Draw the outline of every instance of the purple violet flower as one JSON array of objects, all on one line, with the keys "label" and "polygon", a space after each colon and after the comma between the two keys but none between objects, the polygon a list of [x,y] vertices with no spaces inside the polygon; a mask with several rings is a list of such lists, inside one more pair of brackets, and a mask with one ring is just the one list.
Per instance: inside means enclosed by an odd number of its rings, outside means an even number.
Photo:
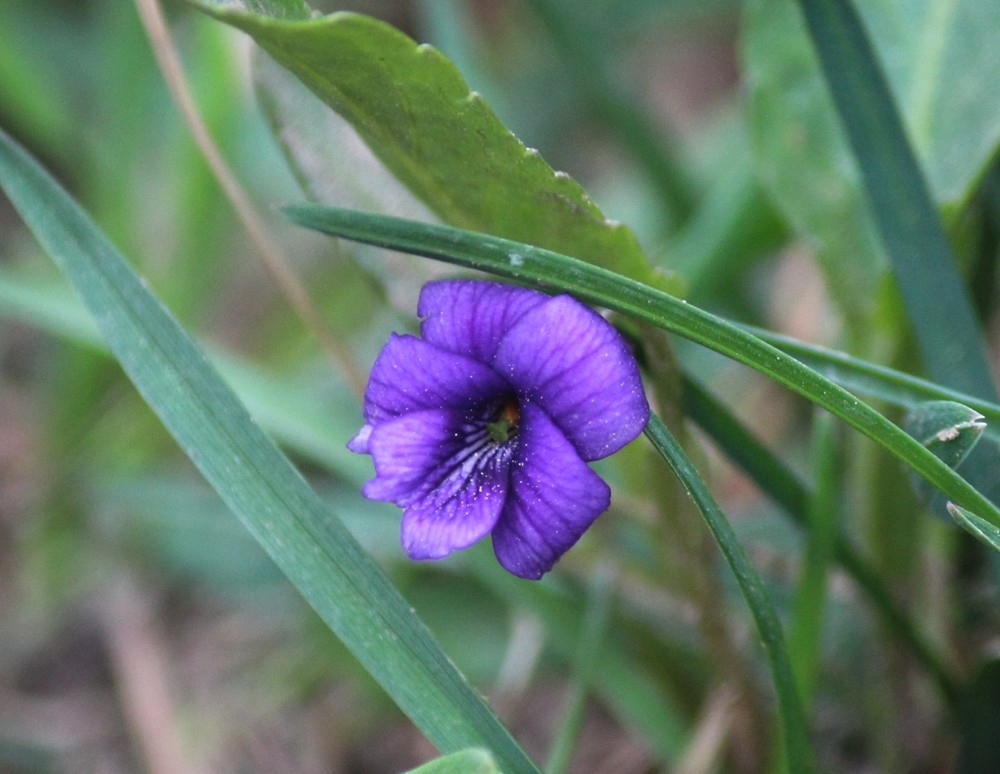
[{"label": "purple violet flower", "polygon": [[361,490],[368,499],[390,501],[403,508],[402,548],[412,559],[437,559],[467,547],[491,532],[496,559],[512,574],[538,580],[610,505],[610,488],[585,462],[606,457],[636,438],[650,415],[636,364],[625,342],[607,320],[567,295],[552,297],[531,290],[485,281],[437,281],[424,286],[418,304],[422,337],[392,334],[373,366],[364,401],[365,425],[348,446],[353,451],[372,455],[376,474]]}]

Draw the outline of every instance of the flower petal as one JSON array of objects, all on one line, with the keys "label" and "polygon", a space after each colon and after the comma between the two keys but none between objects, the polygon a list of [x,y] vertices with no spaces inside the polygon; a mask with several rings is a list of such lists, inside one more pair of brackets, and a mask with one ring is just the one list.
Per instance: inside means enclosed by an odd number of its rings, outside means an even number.
[{"label": "flower petal", "polygon": [[[511,390],[501,377],[488,367],[470,358],[444,350],[410,335],[393,334],[379,355],[372,369],[366,391],[364,411],[368,425],[375,425],[383,420],[413,411],[429,409],[468,409],[496,399]],[[360,436],[351,443],[358,448],[364,448],[364,441]]]},{"label": "flower petal", "polygon": [[402,543],[407,554],[414,559],[442,558],[454,550],[467,547],[490,532],[501,512],[507,492],[508,469],[516,444],[496,444],[491,441],[484,420],[478,415],[460,411],[424,410],[409,413],[379,424],[372,429],[368,442],[377,476],[363,486],[363,494],[370,499],[391,501],[405,508],[402,524]]},{"label": "flower petal", "polygon": [[373,427],[366,423],[352,439],[347,443],[347,447],[350,451],[361,454],[366,454],[370,453],[369,448],[369,440]]},{"label": "flower petal", "polygon": [[485,363],[491,363],[499,342],[510,326],[527,312],[547,301],[549,297],[539,292],[519,287],[486,281],[466,280],[430,282],[422,289],[418,305],[418,315],[422,318],[421,333],[425,340],[450,351],[468,356]]},{"label": "flower petal", "polygon": [[539,579],[578,540],[597,517],[609,507],[611,494],[608,485],[587,466],[561,431],[542,410],[530,404],[523,404],[519,443],[510,467],[510,489],[503,512],[493,531],[494,552],[500,564],[513,574],[529,579]]},{"label": "flower petal", "polygon": [[558,296],[526,313],[510,329],[499,343],[493,367],[512,384],[523,399],[541,406],[559,427],[584,460],[600,459],[614,452],[639,435],[648,420],[649,410],[636,363],[625,342],[613,327],[597,313],[568,296]]}]

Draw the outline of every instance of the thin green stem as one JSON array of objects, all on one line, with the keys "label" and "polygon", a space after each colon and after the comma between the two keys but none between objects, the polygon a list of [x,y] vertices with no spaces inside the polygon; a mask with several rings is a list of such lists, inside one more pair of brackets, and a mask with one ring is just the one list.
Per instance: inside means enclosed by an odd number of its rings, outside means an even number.
[{"label": "thin green stem", "polygon": [[818,669],[822,622],[826,601],[827,578],[830,562],[834,554],[838,536],[837,532],[838,478],[837,453],[832,416],[819,412],[813,426],[813,471],[817,486],[810,503],[807,542],[802,561],[802,575],[794,597],[789,638],[789,649],[802,700],[808,706],[814,691]]},{"label": "thin green stem", "polygon": [[769,663],[776,694],[787,769],[796,773],[813,771],[813,764],[805,718],[798,695],[793,672],[780,623],[757,572],[746,556],[730,524],[715,502],[707,487],[679,444],[655,415],[650,420],[645,431],[647,437],[664,458],[681,481],[709,527],[734,575],[753,617]]},{"label": "thin green stem", "polygon": [[[688,377],[684,382],[684,407],[694,421],[719,445],[720,449],[738,464],[751,479],[800,525],[804,525],[806,511],[812,495],[801,481],[765,446],[749,433],[727,408]],[[947,666],[945,661],[888,592],[875,570],[859,555],[846,536],[838,533],[834,547],[834,558],[849,574],[875,607],[888,629],[903,641],[935,682],[943,698],[953,711],[957,709],[958,683]]]}]

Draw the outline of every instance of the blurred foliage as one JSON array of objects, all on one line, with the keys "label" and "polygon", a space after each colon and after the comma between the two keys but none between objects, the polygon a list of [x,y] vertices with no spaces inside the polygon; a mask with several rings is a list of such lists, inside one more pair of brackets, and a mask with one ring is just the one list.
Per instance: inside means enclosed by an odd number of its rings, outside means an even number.
[{"label": "blurred foliage", "polygon": [[[413,565],[399,551],[397,510],[359,497],[368,462],[342,451],[361,419],[357,400],[269,278],[167,92],[133,3],[5,0],[0,35],[0,124],[48,164],[183,323],[210,349],[229,383],[374,557],[537,761],[559,734],[598,564],[612,556],[619,577],[570,771],[732,771],[765,771],[773,732],[767,676],[734,583],[711,547],[664,530],[646,479],[665,475],[638,445],[600,466],[616,492],[612,511],[542,585],[521,584],[498,571],[484,546],[438,564]],[[196,474],[96,339],[84,310],[5,202],[0,202],[0,771],[288,771],[389,772],[415,767],[435,756]],[[692,2],[383,0],[315,5],[369,13],[442,50],[518,138],[580,184],[608,217],[629,225],[654,265],[679,274],[692,302],[758,325],[912,371],[917,368],[903,312],[870,223],[859,178],[792,3]],[[832,771],[992,770],[988,724],[995,713],[999,564],[974,537],[926,514],[898,464],[851,433],[816,440],[808,407],[733,363],[680,343],[673,355],[817,493],[811,510],[834,515],[905,612],[968,690],[956,715],[904,642],[835,565],[826,573],[822,620],[800,647],[816,649],[810,719],[821,769]],[[317,198],[398,215],[430,217],[337,118],[239,34],[185,6],[164,6],[199,110],[295,272],[360,367],[368,368],[388,332],[413,326],[413,297],[432,266],[370,248],[332,244],[281,221],[274,208],[302,199],[302,157],[321,171],[307,188]],[[1000,19],[987,2],[912,2],[862,8],[938,204],[945,207],[960,265],[971,272],[985,330],[994,331],[998,241],[996,57],[989,57]],[[794,530],[714,443],[699,437],[702,468],[783,614],[791,616],[810,537]],[[804,451],[820,445],[838,456],[835,474]],[[693,755],[698,740],[709,746],[707,762]]]}]

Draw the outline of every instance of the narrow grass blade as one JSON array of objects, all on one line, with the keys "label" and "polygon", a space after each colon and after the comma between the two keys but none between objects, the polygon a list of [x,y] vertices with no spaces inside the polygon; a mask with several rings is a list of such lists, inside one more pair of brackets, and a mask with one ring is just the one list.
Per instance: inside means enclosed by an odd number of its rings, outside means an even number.
[{"label": "narrow grass blade", "polygon": [[789,648],[793,666],[803,703],[808,705],[814,692],[820,660],[821,629],[826,600],[828,570],[837,545],[837,506],[840,500],[837,488],[837,452],[831,416],[817,413],[813,433],[813,472],[817,485],[810,504],[807,542],[802,561],[802,575],[795,593],[789,637]]},{"label": "narrow grass blade", "polygon": [[951,400],[974,409],[983,415],[987,424],[983,434],[1000,444],[1000,405],[911,375],[857,358],[845,353],[808,343],[750,326],[740,326],[741,328],[796,358],[833,381],[854,392],[909,409],[929,400]]},{"label": "narrow grass blade", "polygon": [[1000,526],[1000,511],[992,502],[905,432],[862,401],[798,361],[756,337],[691,304],[643,284],[558,253],[504,239],[453,228],[352,211],[309,205],[286,208],[285,215],[299,224],[333,235],[474,268],[512,279],[529,286],[571,293],[584,301],[611,309],[683,336],[753,368],[833,413],[895,455],[948,497]]},{"label": "narrow grass blade", "polygon": [[931,377],[945,385],[989,400],[997,396],[982,336],[936,208],[907,137],[894,100],[864,28],[850,0],[798,0],[852,149],[858,161],[874,220],[889,257],[924,364]]},{"label": "narrow grass blade", "polygon": [[392,584],[255,423],[197,348],[122,257],[67,194],[30,157],[4,135],[0,133],[0,184],[52,258],[59,264],[90,309],[106,341],[133,382],[192,461],[316,611],[390,695],[437,747],[445,753],[479,745],[491,749],[505,772],[538,772],[498,720],[460,675]]},{"label": "narrow grass blade", "polygon": [[814,770],[807,728],[780,622],[756,571],[747,558],[731,527],[695,468],[660,419],[653,415],[646,429],[646,435],[674,471],[703,516],[733,573],[752,614],[768,660],[777,698],[779,721],[785,752],[785,764],[788,771],[802,773]]}]

